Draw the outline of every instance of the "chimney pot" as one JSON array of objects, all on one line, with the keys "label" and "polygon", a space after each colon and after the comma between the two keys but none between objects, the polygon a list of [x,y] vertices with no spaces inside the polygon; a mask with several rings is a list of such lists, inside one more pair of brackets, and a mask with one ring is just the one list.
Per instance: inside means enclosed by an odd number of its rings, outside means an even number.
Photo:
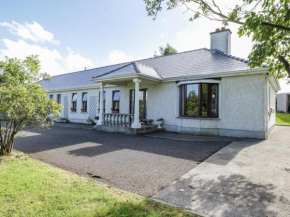
[{"label": "chimney pot", "polygon": [[225,27],[221,27],[221,30],[226,30],[226,28]]},{"label": "chimney pot", "polygon": [[221,30],[218,28],[217,27],[216,32],[219,32]]}]

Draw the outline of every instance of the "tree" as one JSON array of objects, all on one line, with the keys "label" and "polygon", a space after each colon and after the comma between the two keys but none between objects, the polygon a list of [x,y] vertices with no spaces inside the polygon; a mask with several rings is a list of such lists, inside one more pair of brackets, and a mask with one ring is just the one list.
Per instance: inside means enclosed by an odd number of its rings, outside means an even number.
[{"label": "tree", "polygon": [[227,25],[231,22],[241,25],[238,31],[239,36],[247,36],[252,38],[254,45],[248,58],[250,67],[262,67],[262,65],[266,63],[269,67],[269,71],[277,78],[281,78],[288,74],[290,78],[290,56],[289,52],[290,48],[290,5],[289,0],[245,0],[241,1],[240,5],[237,5],[232,9],[225,11],[213,0],[144,0],[146,4],[146,9],[149,16],[153,16],[155,20],[158,12],[162,11],[162,2],[166,3],[168,10],[181,6],[185,6],[186,10],[190,11],[194,14],[189,20],[192,21],[198,18],[203,17],[211,20],[220,21],[225,25]]},{"label": "tree", "polygon": [[154,57],[160,56],[164,56],[174,54],[178,53],[177,52],[177,50],[173,48],[173,47],[168,44],[167,45],[166,47],[161,47],[160,45],[159,50],[160,55],[157,55],[155,51]]},{"label": "tree", "polygon": [[[50,115],[59,116],[60,105],[53,101],[48,99],[46,92],[42,88],[36,81],[40,79],[42,75],[39,71],[40,69],[40,63],[37,56],[30,56],[23,61],[13,58],[9,59],[7,56],[4,61],[0,61],[0,71],[2,72],[0,75],[0,147],[0,156],[7,155],[11,152],[13,148],[15,135],[26,127],[38,127],[36,126],[44,127],[53,124],[49,117]],[[46,78],[50,76],[45,75]]]}]

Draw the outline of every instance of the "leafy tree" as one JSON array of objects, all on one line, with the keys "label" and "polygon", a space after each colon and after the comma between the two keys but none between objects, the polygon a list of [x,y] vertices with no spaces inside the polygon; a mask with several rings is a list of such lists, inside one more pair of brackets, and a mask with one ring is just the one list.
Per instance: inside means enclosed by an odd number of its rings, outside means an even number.
[{"label": "leafy tree", "polygon": [[164,56],[174,54],[178,53],[177,52],[177,50],[173,48],[173,47],[168,44],[167,45],[166,47],[161,47],[160,45],[159,50],[160,55],[157,55],[155,51],[154,57],[159,56]]},{"label": "leafy tree", "polygon": [[[59,116],[60,105],[53,101],[48,99],[47,94],[37,82],[43,75],[39,73],[40,67],[40,63],[37,56],[30,56],[23,61],[13,58],[9,59],[7,56],[4,61],[0,61],[0,121],[0,156],[10,154],[13,148],[15,135],[26,127],[34,127],[38,126],[43,127],[53,123],[52,122],[49,117],[50,115]],[[45,78],[49,78],[46,73]]]},{"label": "leafy tree", "polygon": [[198,110],[199,98],[195,91],[195,90],[191,91],[190,91],[187,97],[187,115],[192,116],[197,116],[198,114]]},{"label": "leafy tree", "polygon": [[162,2],[166,3],[167,10],[172,9],[183,5],[187,10],[192,12],[193,16],[189,19],[192,21],[200,17],[204,17],[211,20],[220,21],[225,25],[227,25],[231,22],[241,25],[238,31],[239,36],[246,36],[251,37],[253,42],[255,43],[249,56],[249,64],[252,68],[257,66],[260,67],[265,63],[269,66],[270,70],[269,71],[277,78],[281,78],[288,74],[290,78],[290,56],[289,52],[290,48],[290,4],[289,0],[243,0],[240,4],[235,6],[235,8],[225,11],[213,0],[144,0],[146,4],[146,9],[149,16],[153,16],[155,20],[158,12],[162,11]]}]

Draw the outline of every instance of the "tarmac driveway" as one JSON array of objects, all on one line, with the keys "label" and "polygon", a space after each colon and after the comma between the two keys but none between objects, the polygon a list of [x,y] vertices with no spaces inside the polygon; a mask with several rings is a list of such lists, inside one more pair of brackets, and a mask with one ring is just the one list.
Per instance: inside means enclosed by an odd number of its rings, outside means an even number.
[{"label": "tarmac driveway", "polygon": [[76,125],[66,124],[58,124],[48,129],[37,129],[21,132],[19,138],[15,139],[15,149],[26,153],[35,158],[61,168],[72,171],[84,176],[92,176],[99,181],[121,189],[147,196],[151,196],[186,173],[213,154],[232,142],[219,139],[212,139],[204,141],[199,139],[197,141],[185,139],[185,141],[168,139],[136,136],[132,136],[121,134],[99,132],[81,128]]}]

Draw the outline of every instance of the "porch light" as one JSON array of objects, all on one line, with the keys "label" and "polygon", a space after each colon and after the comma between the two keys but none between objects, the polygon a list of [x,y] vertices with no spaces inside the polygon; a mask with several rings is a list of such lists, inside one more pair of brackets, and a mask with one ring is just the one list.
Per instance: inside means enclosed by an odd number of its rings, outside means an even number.
[{"label": "porch light", "polygon": [[212,96],[213,100],[215,97],[214,93]]}]

